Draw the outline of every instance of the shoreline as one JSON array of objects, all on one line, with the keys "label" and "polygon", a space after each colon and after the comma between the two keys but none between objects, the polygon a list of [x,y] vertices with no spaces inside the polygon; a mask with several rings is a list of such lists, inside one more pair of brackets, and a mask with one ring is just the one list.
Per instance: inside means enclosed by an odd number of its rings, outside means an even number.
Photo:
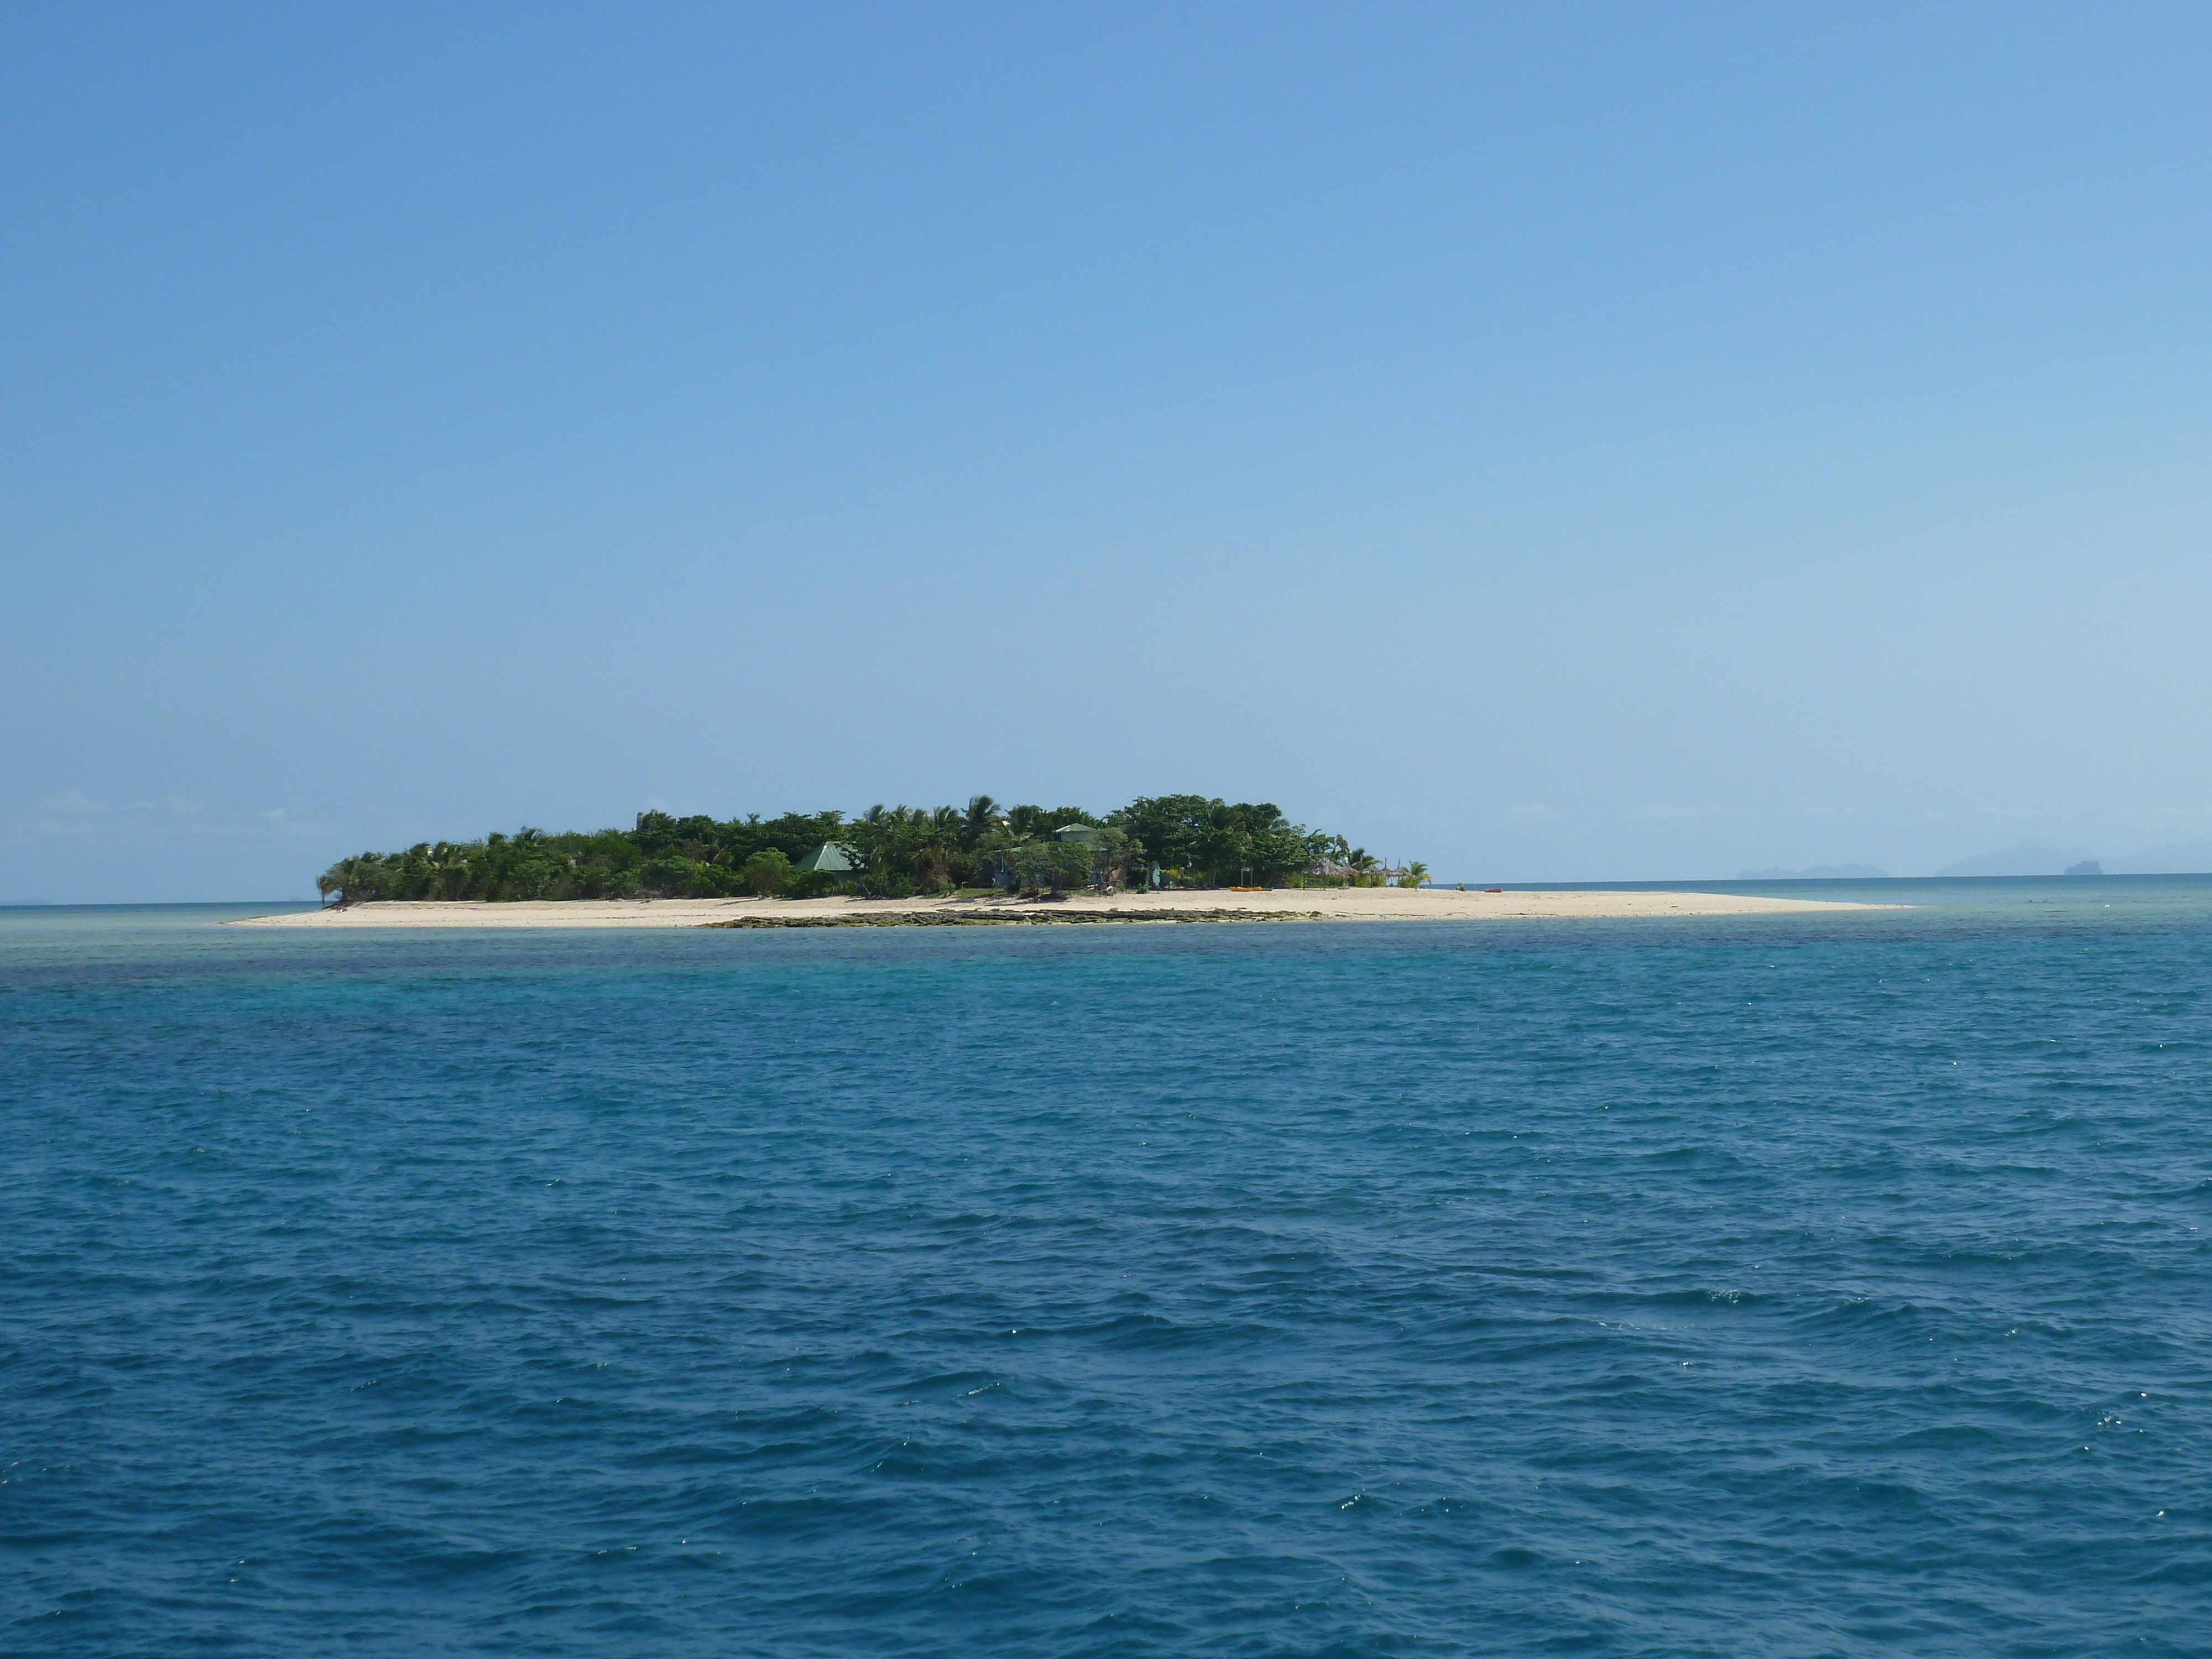
[{"label": "shoreline", "polygon": [[237,919],[225,926],[327,928],[639,927],[727,928],[1234,923],[1270,921],[1385,921],[1654,918],[1799,914],[1902,908],[1905,906],[1698,892],[1650,891],[1470,892],[1449,889],[1175,890],[1023,899],[1003,896],[870,900],[843,896],[804,900],[750,898],[529,901],[379,901],[341,908]]}]

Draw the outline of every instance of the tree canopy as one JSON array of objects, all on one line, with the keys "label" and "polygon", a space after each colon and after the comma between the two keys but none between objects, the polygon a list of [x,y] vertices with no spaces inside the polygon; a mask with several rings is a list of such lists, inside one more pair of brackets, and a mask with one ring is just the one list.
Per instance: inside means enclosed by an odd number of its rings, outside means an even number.
[{"label": "tree canopy", "polygon": [[[1004,805],[982,794],[961,807],[872,806],[853,817],[837,811],[729,819],[641,812],[631,829],[551,834],[534,828],[342,859],[319,878],[319,890],[345,903],[374,900],[490,900],[815,895],[833,889],[841,878],[794,867],[823,843],[839,846],[854,867],[851,881],[869,896],[896,896],[1005,881],[1023,886],[1081,885],[1099,876],[1114,882],[1148,883],[1154,867],[1173,885],[1267,884],[1329,876],[1363,881],[1375,860],[1339,837],[1290,822],[1278,806],[1182,794],[1139,799],[1101,817],[1077,806]],[[1060,832],[1076,825],[1097,833],[1061,841]]]}]

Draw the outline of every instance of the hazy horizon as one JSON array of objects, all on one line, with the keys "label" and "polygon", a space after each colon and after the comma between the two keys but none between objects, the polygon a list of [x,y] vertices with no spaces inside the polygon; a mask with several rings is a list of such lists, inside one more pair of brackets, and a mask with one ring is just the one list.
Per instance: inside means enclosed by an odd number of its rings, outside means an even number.
[{"label": "hazy horizon", "polygon": [[1168,790],[1260,801],[1455,880],[1635,882],[1856,864],[1919,875],[2021,849],[2212,860],[2205,659],[2212,116],[2197,90],[2212,16],[2186,9],[1184,9],[397,8],[361,15],[218,7],[15,9],[0,17],[9,238],[0,246],[0,559],[13,628],[0,664],[0,901],[182,901],[303,893],[337,856],[498,830],[624,825],[646,807],[720,815],[997,797],[1102,808]]},{"label": "hazy horizon", "polygon": [[[1796,869],[1780,866],[1673,876],[1613,877],[1558,875],[1523,879],[1500,877],[1490,872],[1432,872],[1431,881],[1443,886],[1480,881],[1522,887],[1549,880],[1566,886],[1641,883],[1910,880],[2058,878],[2067,875],[2070,866],[2085,861],[2098,864],[2100,876],[2212,875],[2212,842],[2104,857],[2081,848],[2057,848],[2047,842],[2031,841],[1960,860],[1936,871],[1894,872],[1868,865],[1833,864]],[[290,891],[191,898],[143,896],[100,899],[0,896],[0,908],[180,903],[318,902],[311,878],[304,887]]]}]

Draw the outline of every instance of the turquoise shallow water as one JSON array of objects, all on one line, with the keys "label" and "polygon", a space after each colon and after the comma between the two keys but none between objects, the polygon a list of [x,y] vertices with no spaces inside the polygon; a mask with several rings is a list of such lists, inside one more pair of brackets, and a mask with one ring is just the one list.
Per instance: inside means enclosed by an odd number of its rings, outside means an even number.
[{"label": "turquoise shallow water", "polygon": [[298,935],[220,927],[213,910],[0,911],[0,1651],[25,1654],[2175,1654],[2203,1652],[2212,1603],[2212,880],[1850,884],[1913,911],[1711,921],[811,933]]}]

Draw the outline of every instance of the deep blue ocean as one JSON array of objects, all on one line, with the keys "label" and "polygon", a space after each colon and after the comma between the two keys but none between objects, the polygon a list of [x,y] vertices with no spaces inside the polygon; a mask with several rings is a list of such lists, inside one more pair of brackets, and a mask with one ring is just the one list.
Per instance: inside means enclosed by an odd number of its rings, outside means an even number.
[{"label": "deep blue ocean", "polygon": [[1767,887],[1913,903],[1911,910],[1701,921],[762,932],[295,934],[218,925],[251,908],[0,911],[0,1650],[13,1655],[2097,1655],[2212,1650],[2212,878]]}]

